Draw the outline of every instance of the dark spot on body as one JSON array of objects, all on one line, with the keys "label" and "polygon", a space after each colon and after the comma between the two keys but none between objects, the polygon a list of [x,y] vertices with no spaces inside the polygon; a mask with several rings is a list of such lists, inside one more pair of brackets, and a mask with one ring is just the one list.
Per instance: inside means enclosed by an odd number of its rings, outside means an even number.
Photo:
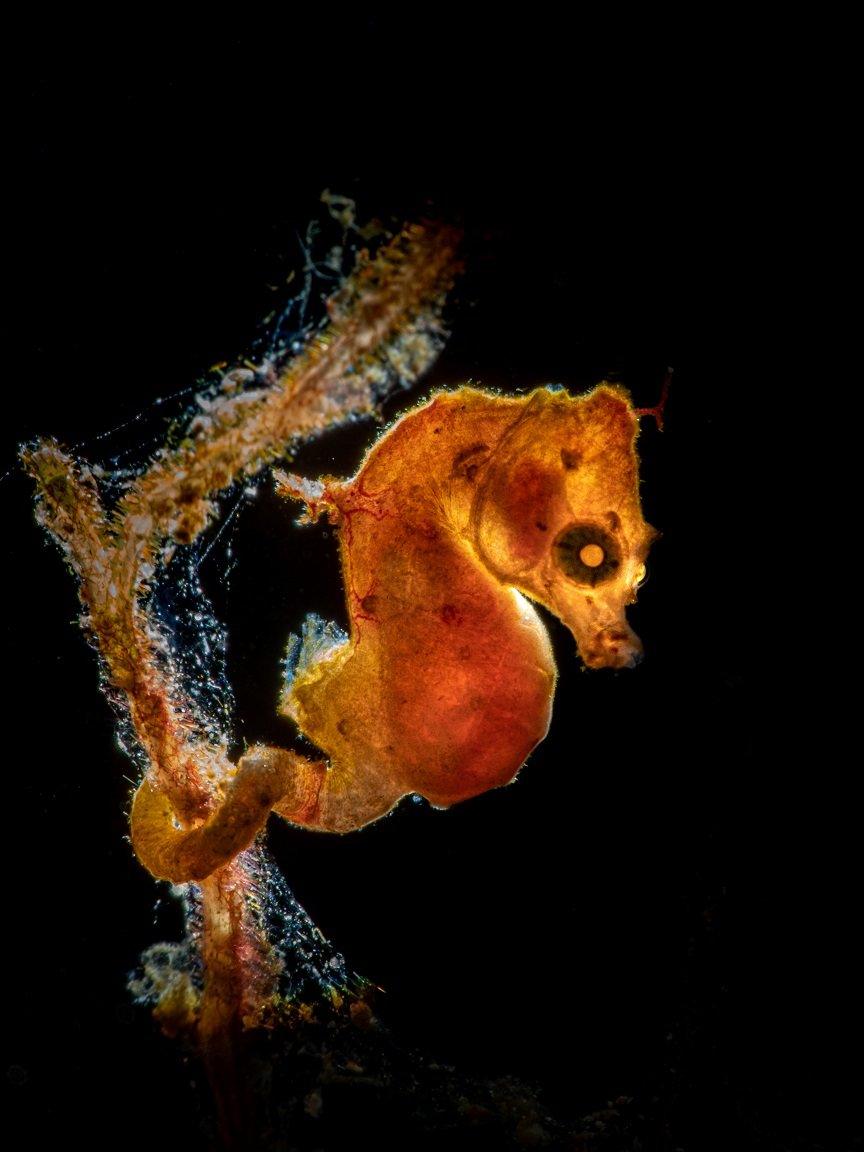
[{"label": "dark spot on body", "polygon": [[459,452],[454,458],[451,474],[454,477],[462,477],[472,483],[475,479],[481,462],[480,457],[488,453],[488,446],[484,443],[477,443]]},{"label": "dark spot on body", "polygon": [[621,524],[619,516],[615,512],[610,510],[605,514],[610,527],[614,531],[619,531]]},{"label": "dark spot on body", "polygon": [[548,530],[548,525],[543,522],[538,520],[535,524],[537,529],[544,532]]},{"label": "dark spot on body", "polygon": [[467,448],[459,452],[455,457],[453,463],[454,470],[458,469],[463,464],[480,453],[487,451],[487,444],[478,443]]},{"label": "dark spot on body", "polygon": [[567,470],[576,470],[581,463],[582,457],[581,453],[575,450],[563,448],[560,455],[563,467]]},{"label": "dark spot on body", "polygon": [[378,608],[379,604],[378,598],[375,594],[371,593],[364,596],[360,602],[360,606],[363,612],[368,615],[374,615]]},{"label": "dark spot on body", "polygon": [[445,623],[450,624],[457,622],[459,615],[458,608],[454,605],[448,603],[443,605],[440,611],[441,618]]},{"label": "dark spot on body", "polygon": [[339,733],[344,736],[347,736],[348,732],[348,724],[347,720],[343,718],[339,720],[336,726]]}]

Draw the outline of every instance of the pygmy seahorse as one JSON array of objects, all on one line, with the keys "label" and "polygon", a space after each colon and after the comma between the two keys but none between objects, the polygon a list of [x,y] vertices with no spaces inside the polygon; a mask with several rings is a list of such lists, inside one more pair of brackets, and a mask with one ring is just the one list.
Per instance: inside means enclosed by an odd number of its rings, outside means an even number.
[{"label": "pygmy seahorse", "polygon": [[277,473],[280,492],[305,504],[307,522],[325,514],[338,531],[349,621],[348,634],[310,617],[301,642],[293,638],[281,709],[325,755],[320,761],[274,747],[255,745],[239,760],[236,777],[219,810],[202,827],[178,830],[164,796],[143,786],[136,796],[131,823],[136,851],[156,875],[200,877],[251,840],[271,808],[290,822],[324,831],[348,833],[386,814],[407,794],[419,794],[441,808],[510,782],[548,730],[557,673],[548,634],[530,600],[545,606],[569,628],[588,668],[623,668],[635,666],[643,651],[624,614],[645,574],[645,560],[656,531],[642,519],[636,446],[639,413],[620,387],[604,384],[577,398],[560,389],[540,388],[523,397],[505,397],[467,387],[438,395],[405,415],[372,447],[354,479],[313,481]]},{"label": "pygmy seahorse", "polygon": [[641,656],[641,644],[624,617],[645,572],[646,555],[655,532],[642,518],[636,450],[638,416],[624,390],[604,384],[581,398],[543,387],[522,398],[507,398],[468,388],[443,393],[406,415],[373,447],[353,480],[313,482],[282,476],[280,490],[306,503],[311,520],[325,513],[338,529],[351,632],[343,638],[310,622],[281,709],[325,753],[329,763],[315,765],[302,810],[291,811],[291,799],[276,808],[288,818],[324,830],[350,831],[384,814],[404,795],[417,792],[441,808],[510,782],[548,728],[557,673],[546,629],[529,599],[544,605],[569,627],[587,667],[631,668]]}]

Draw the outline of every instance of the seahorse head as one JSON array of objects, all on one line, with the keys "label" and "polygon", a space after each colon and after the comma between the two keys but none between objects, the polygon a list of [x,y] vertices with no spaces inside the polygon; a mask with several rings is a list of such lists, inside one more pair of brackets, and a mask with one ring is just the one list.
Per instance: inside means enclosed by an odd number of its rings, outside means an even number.
[{"label": "seahorse head", "polygon": [[604,384],[582,397],[572,397],[565,392],[539,388],[526,401],[525,410],[503,439],[485,469],[472,510],[472,529],[475,549],[484,563],[500,578],[548,608],[570,628],[584,663],[591,667],[633,667],[641,657],[642,645],[626,620],[625,607],[633,601],[645,571],[645,560],[656,531],[644,521],[641,511],[637,452],[638,417],[625,390]]}]

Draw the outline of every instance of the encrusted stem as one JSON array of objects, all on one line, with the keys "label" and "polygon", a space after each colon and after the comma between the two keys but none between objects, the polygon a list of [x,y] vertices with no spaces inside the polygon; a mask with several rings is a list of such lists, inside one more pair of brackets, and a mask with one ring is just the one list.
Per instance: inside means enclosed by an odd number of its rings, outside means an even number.
[{"label": "encrusted stem", "polygon": [[[37,482],[40,521],[60,545],[79,582],[83,624],[100,652],[108,683],[123,702],[149,766],[132,809],[133,846],[154,875],[201,882],[202,924],[200,946],[206,979],[198,1016],[198,1036],[211,1065],[226,1070],[232,1030],[257,1023],[275,993],[277,968],[271,948],[250,909],[255,897],[256,871],[236,855],[252,841],[287,784],[240,777],[227,755],[228,733],[220,745],[206,736],[173,668],[168,646],[147,606],[148,592],[177,545],[190,545],[216,516],[215,495],[282,455],[288,444],[373,410],[388,378],[412,382],[431,364],[441,343],[440,311],[455,272],[458,233],[436,225],[408,226],[371,258],[362,253],[353,274],[328,303],[329,323],[296,358],[279,368],[265,362],[251,374],[251,386],[242,391],[239,373],[226,375],[220,394],[198,398],[201,409],[178,447],[164,449],[129,486],[110,515],[105,511],[93,473],[52,440],[42,440],[22,451],[24,465]],[[220,1093],[228,1127],[236,1121],[223,1084]]]}]

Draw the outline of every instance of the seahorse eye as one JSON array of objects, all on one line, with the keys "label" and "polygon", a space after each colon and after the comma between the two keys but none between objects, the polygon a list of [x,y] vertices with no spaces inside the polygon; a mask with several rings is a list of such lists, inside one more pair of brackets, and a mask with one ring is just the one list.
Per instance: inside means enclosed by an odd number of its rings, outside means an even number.
[{"label": "seahorse eye", "polygon": [[553,543],[553,559],[564,575],[578,583],[594,586],[613,576],[621,564],[621,548],[617,541],[608,531],[596,524],[587,523],[570,525]]}]

